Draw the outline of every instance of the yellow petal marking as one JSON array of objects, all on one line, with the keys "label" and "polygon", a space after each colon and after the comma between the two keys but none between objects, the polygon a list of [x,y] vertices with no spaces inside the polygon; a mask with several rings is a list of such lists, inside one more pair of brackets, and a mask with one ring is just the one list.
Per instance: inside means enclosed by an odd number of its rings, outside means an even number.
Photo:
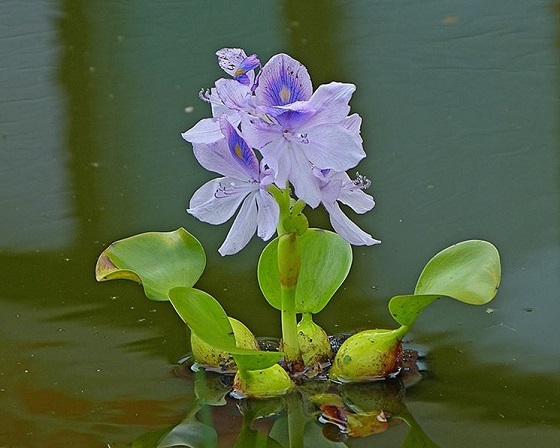
[{"label": "yellow petal marking", "polygon": [[236,144],[234,148],[235,153],[238,158],[243,159],[243,154],[239,145],[240,144]]},{"label": "yellow petal marking", "polygon": [[287,86],[284,85],[280,91],[279,94],[280,99],[284,102],[282,103],[287,103],[290,98],[291,91],[290,90]]}]

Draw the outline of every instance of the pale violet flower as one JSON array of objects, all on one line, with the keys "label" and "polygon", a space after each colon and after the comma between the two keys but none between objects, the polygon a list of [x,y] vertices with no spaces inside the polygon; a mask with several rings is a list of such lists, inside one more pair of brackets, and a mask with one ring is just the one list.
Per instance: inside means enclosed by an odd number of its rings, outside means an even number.
[{"label": "pale violet flower", "polygon": [[339,202],[349,206],[357,213],[362,214],[372,209],[375,204],[373,197],[362,191],[370,186],[370,181],[357,173],[357,177],[353,180],[344,172],[334,172],[330,170],[314,170],[314,173],[320,181],[322,198],[321,201],[323,205],[328,212],[330,221],[333,228],[339,235],[352,245],[371,245],[381,243],[361,229],[343,213],[338,203]]},{"label": "pale violet flower", "polygon": [[339,172],[355,167],[360,160],[365,157],[359,132],[354,131],[344,124],[350,109],[348,103],[355,89],[354,85],[334,82],[320,86],[313,94],[311,82],[307,71],[302,64],[285,54],[280,54],[271,58],[261,70],[255,93],[257,114],[249,114],[242,116],[241,128],[248,143],[259,150],[263,156],[263,160],[276,174],[276,184],[283,189],[288,181],[294,186],[296,196],[313,208],[320,204],[321,198],[320,185],[313,173],[313,168],[333,170]]},{"label": "pale violet flower", "polygon": [[201,120],[188,130],[181,134],[184,139],[193,144],[202,143],[209,144],[217,141],[223,139],[223,136],[220,124],[220,117],[227,116],[229,122],[236,126],[241,122],[241,117],[245,110],[250,108],[250,103],[252,96],[250,88],[232,79],[220,79],[216,82],[216,86],[204,95],[200,96],[212,105],[212,118],[205,118]]},{"label": "pale violet flower", "polygon": [[239,212],[227,236],[219,251],[221,255],[229,255],[239,252],[249,241],[255,233],[264,240],[270,239],[275,232],[279,217],[279,207],[275,200],[266,190],[266,186],[275,181],[270,169],[261,169],[261,165],[252,150],[226,118],[222,117],[219,121],[221,131],[224,138],[208,143],[193,143],[195,157],[203,167],[224,176],[211,180],[198,189],[192,197],[187,211],[202,221],[212,224],[222,224],[233,216],[239,208]]},{"label": "pale violet flower", "polygon": [[279,188],[293,187],[296,196],[312,208],[322,204],[328,212],[333,229],[352,245],[371,245],[379,242],[352,222],[341,210],[339,203],[347,205],[359,214],[373,209],[374,200],[362,190],[369,186],[369,181],[361,176],[352,181],[346,171],[356,166],[365,155],[360,135],[361,117],[357,114],[350,115],[349,101],[355,89],[353,84],[333,82],[319,86],[314,92],[308,71],[301,63],[285,54],[275,55],[262,67],[256,55],[247,56],[243,49],[223,48],[216,53],[219,65],[231,77],[218,79],[213,87],[200,96],[212,106],[212,118],[204,118],[181,136],[193,144],[195,156],[203,166],[224,176],[213,180],[199,188],[192,198],[188,211],[201,220],[213,224],[222,224],[240,210],[219,252],[224,255],[236,253],[246,245],[254,233],[266,241],[274,235],[279,217],[279,206],[265,188],[274,182]]},{"label": "pale violet flower", "polygon": [[247,56],[243,49],[224,48],[216,52],[220,67],[228,74],[232,76],[231,80],[222,78],[216,81],[215,87],[200,93],[200,98],[212,105],[212,118],[203,119],[182,135],[184,139],[192,143],[211,143],[222,138],[219,120],[219,116],[226,115],[231,123],[237,126],[241,120],[240,113],[246,113],[252,110],[254,85],[256,76],[254,70],[261,65],[256,55]]},{"label": "pale violet flower", "polygon": [[233,48],[222,48],[215,53],[218,59],[219,66],[235,80],[244,85],[251,86],[254,84],[255,78],[254,69],[260,66],[260,62],[255,54],[247,56],[243,49]]}]

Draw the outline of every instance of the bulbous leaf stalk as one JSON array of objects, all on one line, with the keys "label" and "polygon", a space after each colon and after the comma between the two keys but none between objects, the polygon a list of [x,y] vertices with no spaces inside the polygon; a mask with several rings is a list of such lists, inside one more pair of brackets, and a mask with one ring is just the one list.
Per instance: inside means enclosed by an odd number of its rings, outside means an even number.
[{"label": "bulbous leaf stalk", "polygon": [[402,359],[402,345],[401,341],[408,328],[404,326],[396,330],[379,329],[362,331],[348,338],[342,345],[336,355],[329,373],[330,379],[337,382],[359,382],[381,380],[395,375],[399,372]]},{"label": "bulbous leaf stalk", "polygon": [[313,322],[311,313],[304,313],[300,321],[297,326],[299,343],[303,362],[306,367],[310,367],[329,362],[332,357],[332,350],[326,332],[320,326]]},{"label": "bulbous leaf stalk", "polygon": [[260,370],[249,370],[239,369],[234,379],[233,389],[233,393],[236,398],[266,398],[280,396],[289,392],[295,386],[287,372],[279,365],[276,364],[266,369]]},{"label": "bulbous leaf stalk", "polygon": [[[233,373],[237,371],[237,366],[231,353],[217,348],[207,343],[193,332],[191,332],[191,345],[192,351],[195,361],[207,370],[223,373]],[[241,322],[233,318],[228,317],[233,330],[237,347],[255,350],[259,350],[259,344],[252,332]]]}]

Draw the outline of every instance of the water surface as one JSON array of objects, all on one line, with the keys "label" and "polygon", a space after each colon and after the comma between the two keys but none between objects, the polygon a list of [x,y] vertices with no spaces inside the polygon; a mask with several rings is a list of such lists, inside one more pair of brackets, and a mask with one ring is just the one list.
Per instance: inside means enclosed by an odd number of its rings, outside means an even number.
[{"label": "water surface", "polygon": [[[342,289],[317,320],[330,332],[392,325],[386,306],[391,295],[411,292],[422,266],[437,251],[460,240],[478,238],[492,241],[502,253],[503,279],[497,298],[486,307],[470,307],[449,301],[439,300],[418,321],[408,343],[426,354],[429,374],[407,392],[408,407],[425,432],[440,446],[553,446],[560,438],[560,347],[557,332],[560,304],[559,181],[558,2],[514,0],[509,2],[409,1],[220,2],[219,7],[200,1],[138,2],[34,1],[5,0],[0,9],[0,260],[0,445],[11,447],[105,446],[109,443],[129,443],[145,433],[179,424],[193,400],[192,383],[173,374],[174,364],[189,350],[187,330],[167,304],[145,300],[139,287],[125,282],[95,283],[93,271],[97,256],[109,242],[143,231],[186,228],[201,240],[208,252],[208,268],[198,286],[216,295],[229,313],[245,322],[258,335],[279,336],[279,318],[258,294],[254,270],[263,242],[255,241],[240,255],[224,258],[216,254],[229,226],[211,227],[184,213],[191,194],[212,175],[201,170],[180,133],[210,113],[197,94],[221,75],[213,53],[223,46],[242,47],[264,59],[284,51],[307,65],[315,85],[336,80],[357,84],[351,107],[364,118],[362,133],[368,158],[357,168],[372,179],[377,208],[355,220],[383,243],[379,246],[354,249],[354,269]],[[371,439],[353,441],[350,446],[401,446],[405,430],[403,426]],[[329,226],[323,211],[310,213],[313,226]]]}]

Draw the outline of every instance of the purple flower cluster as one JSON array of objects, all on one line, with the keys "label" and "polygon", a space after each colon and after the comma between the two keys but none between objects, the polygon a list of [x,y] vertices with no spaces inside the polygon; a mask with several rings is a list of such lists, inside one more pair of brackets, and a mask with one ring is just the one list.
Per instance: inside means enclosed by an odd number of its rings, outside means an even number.
[{"label": "purple flower cluster", "polygon": [[212,105],[212,118],[203,119],[181,136],[192,144],[195,156],[202,166],[223,176],[210,181],[197,190],[191,200],[188,212],[202,221],[220,225],[239,212],[219,252],[223,255],[234,254],[243,248],[255,233],[264,240],[270,239],[275,233],[279,217],[279,206],[266,188],[273,183],[282,189],[291,184],[297,198],[314,208],[322,203],[328,212],[333,229],[352,245],[371,245],[379,242],[352,222],[340,209],[338,202],[348,205],[357,213],[364,213],[374,207],[374,200],[362,190],[370,186],[367,179],[359,175],[354,181],[346,174],[347,170],[354,168],[365,155],[360,134],[361,118],[356,114],[350,115],[349,101],[355,89],[353,84],[333,82],[318,87],[314,93],[307,69],[299,62],[285,54],[276,54],[262,67],[256,55],[247,56],[242,49],[224,48],[217,52],[219,65],[231,78],[217,80],[213,88],[200,96]]}]

